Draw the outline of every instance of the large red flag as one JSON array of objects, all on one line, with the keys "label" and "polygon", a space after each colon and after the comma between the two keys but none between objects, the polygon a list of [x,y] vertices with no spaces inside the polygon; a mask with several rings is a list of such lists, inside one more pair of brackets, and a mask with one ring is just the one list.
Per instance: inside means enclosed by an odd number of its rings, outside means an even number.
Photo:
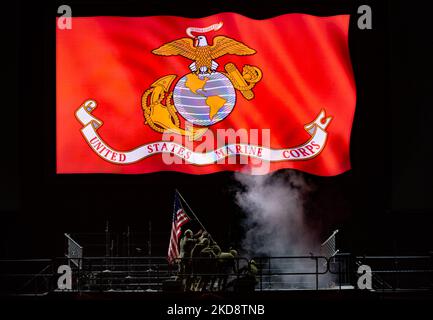
[{"label": "large red flag", "polygon": [[337,175],[350,169],[349,145],[356,98],[355,87],[348,48],[349,15],[320,17],[303,14],[287,14],[264,20],[256,20],[232,13],[224,13],[198,19],[166,16],[134,18],[114,17],[72,18],[72,29],[57,30],[57,173],[145,173],[159,171],[176,171],[197,174],[202,174],[228,170],[259,174],[283,168],[292,168],[319,175]]}]

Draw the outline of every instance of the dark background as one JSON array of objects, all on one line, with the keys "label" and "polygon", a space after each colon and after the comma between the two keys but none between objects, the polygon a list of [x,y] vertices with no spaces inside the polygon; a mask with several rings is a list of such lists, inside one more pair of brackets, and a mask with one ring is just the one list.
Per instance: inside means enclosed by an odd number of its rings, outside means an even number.
[{"label": "dark background", "polygon": [[[0,208],[0,257],[48,257],[64,255],[63,232],[103,232],[106,220],[110,221],[113,232],[124,232],[128,224],[134,232],[145,232],[151,219],[154,232],[161,235],[158,244],[161,250],[153,253],[165,255],[168,244],[174,189],[179,189],[217,241],[226,246],[237,243],[243,234],[239,224],[243,214],[233,201],[237,183],[231,172],[197,176],[165,172],[142,175],[55,175],[55,19],[59,4],[71,5],[73,16],[114,15],[122,16],[173,15],[200,17],[226,11],[237,12],[259,20],[290,12],[300,12],[318,15],[351,14],[349,44],[357,87],[357,105],[351,140],[352,170],[335,177],[319,177],[305,174],[305,179],[315,186],[306,207],[308,220],[324,239],[336,228],[340,229],[338,247],[343,251],[361,254],[390,254],[423,253],[433,249],[432,133],[430,129],[432,85],[431,74],[432,45],[428,11],[420,5],[423,1],[272,1],[272,5],[264,1],[94,1],[69,1],[19,2],[14,8],[17,18],[12,26],[18,36],[14,41],[11,62],[18,70],[9,82],[17,85],[12,91],[18,98],[6,108],[14,115],[17,125],[8,135],[7,154],[1,158],[8,161],[3,169]],[[373,13],[373,30],[359,30],[356,25],[358,7],[361,3],[371,5]],[[92,198],[85,195],[91,188]]]}]

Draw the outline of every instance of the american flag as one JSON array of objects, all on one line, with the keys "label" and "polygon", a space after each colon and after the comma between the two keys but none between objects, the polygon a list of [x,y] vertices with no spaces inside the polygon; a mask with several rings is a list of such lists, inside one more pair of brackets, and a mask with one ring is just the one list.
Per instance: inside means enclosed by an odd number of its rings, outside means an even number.
[{"label": "american flag", "polygon": [[173,263],[179,256],[179,239],[181,235],[181,227],[185,224],[190,221],[190,219],[183,209],[179,196],[178,196],[177,191],[175,195],[172,223],[172,227],[169,245],[168,251],[168,255],[167,260],[168,258],[169,263]]}]

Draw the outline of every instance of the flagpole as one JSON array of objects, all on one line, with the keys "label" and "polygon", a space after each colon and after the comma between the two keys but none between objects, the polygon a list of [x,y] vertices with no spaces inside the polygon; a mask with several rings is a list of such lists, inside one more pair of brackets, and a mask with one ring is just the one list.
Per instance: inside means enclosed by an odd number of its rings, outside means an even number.
[{"label": "flagpole", "polygon": [[203,230],[209,233],[198,218],[192,209],[180,193],[176,188],[175,190],[176,192],[187,206],[189,210],[192,214],[198,223],[199,223]]}]

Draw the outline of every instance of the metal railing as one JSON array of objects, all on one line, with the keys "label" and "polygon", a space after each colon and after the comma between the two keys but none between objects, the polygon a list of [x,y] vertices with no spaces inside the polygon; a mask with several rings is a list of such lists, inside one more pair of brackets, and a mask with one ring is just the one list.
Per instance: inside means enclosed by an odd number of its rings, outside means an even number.
[{"label": "metal railing", "polygon": [[[177,290],[184,290],[186,280],[190,278],[201,279],[205,282],[207,290],[222,290],[217,281],[224,278],[228,285],[222,289],[227,290],[239,290],[247,281],[246,273],[239,270],[248,270],[249,259],[238,257],[234,259],[234,271],[222,267],[218,258],[198,258],[190,261],[191,265],[189,269],[181,269],[178,264],[169,264],[165,257],[67,257],[52,259],[8,260],[0,260],[0,276],[1,292],[20,294],[43,294],[57,290],[57,280],[59,276],[56,269],[61,265],[72,265],[72,291],[81,292],[126,291],[138,291],[157,292],[164,291],[168,284],[177,285]],[[373,275],[380,278],[390,286],[381,285],[379,281],[374,281],[374,290],[424,289],[433,288],[433,258],[429,256],[368,256],[358,257],[347,254],[339,253],[330,258],[323,256],[255,257],[258,270],[255,281],[248,284],[248,290],[262,291],[271,290],[310,290],[355,288],[358,275],[356,273],[360,263],[369,265],[372,269]],[[77,260],[79,268],[75,264],[70,264],[71,259]]]},{"label": "metal railing", "polygon": [[327,257],[325,258],[330,258],[334,256],[338,253],[339,249],[336,249],[336,234],[340,231],[337,229],[321,244],[320,249],[320,253],[321,255]]},{"label": "metal railing", "polygon": [[355,257],[357,265],[365,264],[371,268],[373,277],[373,288],[377,290],[432,290],[433,286],[433,255],[420,255],[416,256],[359,256]]},{"label": "metal railing", "polygon": [[328,274],[328,259],[323,256],[292,256],[290,257],[257,257],[253,259],[258,262],[260,274],[259,289],[264,290],[300,289],[313,289],[317,290],[324,287],[328,287],[329,283],[319,280],[331,280],[324,277]]},{"label": "metal railing", "polygon": [[78,244],[69,234],[65,233],[64,235],[66,239],[66,243],[67,251],[64,255],[69,259],[68,261],[73,263],[76,267],[81,268],[81,267],[80,263],[83,256],[83,247]]},{"label": "metal railing", "polygon": [[19,260],[5,259],[0,261],[0,293],[21,294],[25,294],[29,293],[34,294],[45,294],[53,289],[53,276],[55,271],[53,259],[23,259]]}]

